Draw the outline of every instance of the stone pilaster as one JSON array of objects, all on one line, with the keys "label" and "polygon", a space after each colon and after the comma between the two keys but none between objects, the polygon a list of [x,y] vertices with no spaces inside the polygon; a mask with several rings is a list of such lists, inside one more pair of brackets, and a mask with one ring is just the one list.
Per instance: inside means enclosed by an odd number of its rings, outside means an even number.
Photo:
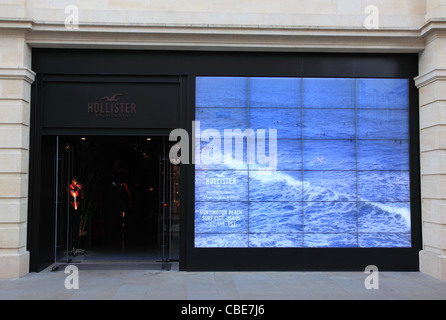
[{"label": "stone pilaster", "polygon": [[428,11],[426,15],[427,22],[421,31],[425,41],[425,48],[419,57],[419,75],[415,80],[419,89],[420,101],[420,130],[422,213],[423,250],[420,253],[420,271],[439,279],[446,280],[446,54],[446,19],[440,16],[446,7],[446,1],[440,0],[427,0],[427,7]]},{"label": "stone pilaster", "polygon": [[29,254],[26,250],[27,218],[29,129],[29,115],[31,86],[35,75],[30,69],[30,50],[25,40],[25,35],[30,26],[28,22],[23,23],[16,20],[1,20],[0,25],[0,278],[13,278],[23,276],[29,272]]}]

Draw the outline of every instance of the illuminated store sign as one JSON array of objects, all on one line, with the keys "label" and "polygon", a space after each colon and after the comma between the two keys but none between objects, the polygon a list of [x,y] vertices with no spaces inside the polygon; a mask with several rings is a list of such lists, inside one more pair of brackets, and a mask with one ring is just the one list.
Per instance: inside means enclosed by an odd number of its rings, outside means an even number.
[{"label": "illuminated store sign", "polygon": [[[408,79],[298,78],[196,77],[196,120],[200,126],[196,138],[195,157],[201,159],[195,165],[195,247],[411,247],[409,164],[409,122]],[[251,145],[246,137],[231,137],[231,149],[225,147],[229,141],[213,137],[225,137],[225,130],[232,129],[270,132],[259,139],[258,133]],[[203,157],[227,157],[227,150],[236,161],[203,161]],[[205,131],[214,133],[209,139],[202,139]],[[261,161],[260,153],[276,162]]]}]

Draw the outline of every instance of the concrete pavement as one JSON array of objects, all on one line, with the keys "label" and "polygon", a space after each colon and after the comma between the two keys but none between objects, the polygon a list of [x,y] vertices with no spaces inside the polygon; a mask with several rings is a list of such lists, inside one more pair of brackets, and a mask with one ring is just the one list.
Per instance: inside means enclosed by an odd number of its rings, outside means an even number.
[{"label": "concrete pavement", "polygon": [[362,272],[179,272],[175,263],[169,271],[160,269],[158,265],[145,265],[141,264],[128,267],[116,265],[112,267],[96,265],[78,267],[78,288],[66,289],[74,286],[74,272],[65,272],[65,265],[61,265],[58,271],[51,271],[51,267],[39,273],[30,273],[24,277],[16,279],[0,280],[0,300],[89,300],[93,299],[110,300],[274,300],[328,300],[339,299],[348,300],[435,299],[446,300],[446,281],[441,281],[419,272],[379,272],[377,281],[378,289],[367,289],[365,283],[370,283],[369,275]]}]

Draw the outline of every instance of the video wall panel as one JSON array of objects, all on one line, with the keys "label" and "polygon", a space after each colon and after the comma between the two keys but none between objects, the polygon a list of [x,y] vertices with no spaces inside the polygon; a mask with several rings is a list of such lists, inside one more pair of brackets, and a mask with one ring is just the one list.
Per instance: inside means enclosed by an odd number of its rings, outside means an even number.
[{"label": "video wall panel", "polygon": [[318,247],[398,248],[411,246],[409,161],[409,85],[407,79],[321,78],[211,77],[196,77],[195,160],[195,248],[208,248],[287,247],[291,248]]}]

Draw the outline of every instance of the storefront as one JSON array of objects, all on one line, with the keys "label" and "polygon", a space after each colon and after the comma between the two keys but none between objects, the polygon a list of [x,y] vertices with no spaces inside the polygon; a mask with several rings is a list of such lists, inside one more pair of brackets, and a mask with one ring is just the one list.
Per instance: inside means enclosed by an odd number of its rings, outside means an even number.
[{"label": "storefront", "polygon": [[[73,177],[77,177],[85,190],[79,206],[94,194],[96,206],[89,219],[90,244],[104,243],[105,235],[112,233],[106,215],[115,209],[125,227],[118,232],[119,246],[145,243],[158,250],[157,257],[164,263],[179,259],[180,270],[362,270],[368,265],[376,265],[381,270],[418,271],[421,246],[420,146],[419,140],[418,91],[413,80],[418,74],[418,54],[278,53],[254,52],[86,50],[34,49],[32,70],[37,73],[32,89],[28,234],[32,271],[38,271],[52,264],[72,247],[64,230],[76,209],[67,188]],[[127,197],[132,199],[132,209],[110,203],[118,199],[97,182],[99,177],[111,176],[104,184],[128,188]],[[188,136],[168,138],[174,129],[184,129]],[[167,162],[171,149],[182,162]],[[92,171],[97,173],[95,183],[87,178]]]}]

